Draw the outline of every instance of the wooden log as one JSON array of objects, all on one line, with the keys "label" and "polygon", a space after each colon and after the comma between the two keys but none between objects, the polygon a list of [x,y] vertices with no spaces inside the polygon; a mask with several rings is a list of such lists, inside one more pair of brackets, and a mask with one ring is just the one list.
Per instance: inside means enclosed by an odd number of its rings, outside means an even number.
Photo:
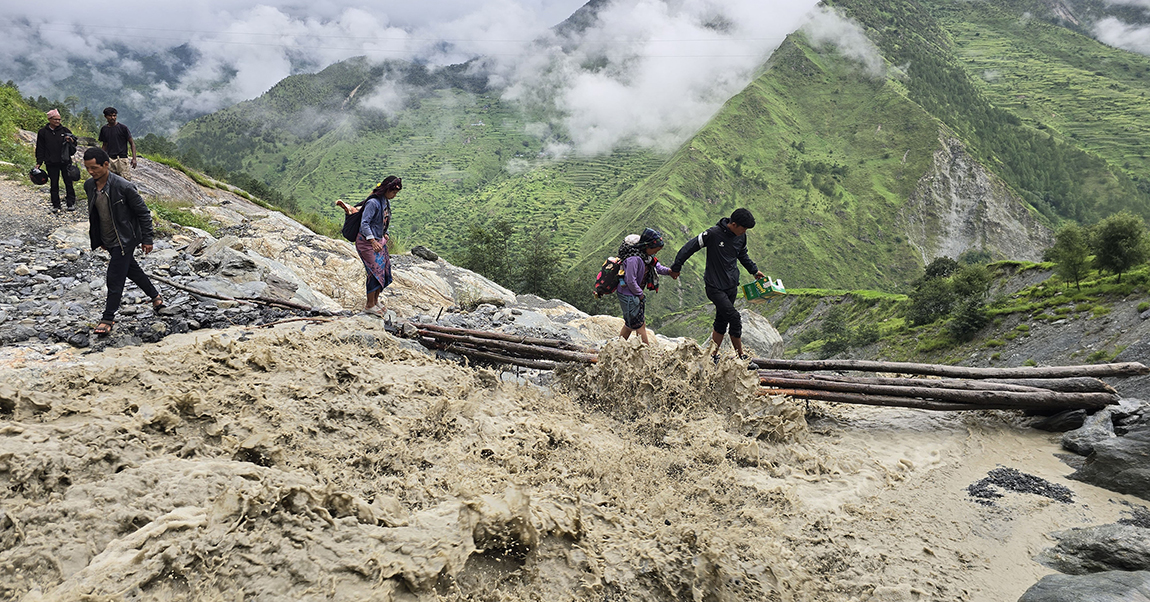
[{"label": "wooden log", "polygon": [[782,395],[802,399],[809,399],[833,402],[890,407],[902,407],[938,411],[1014,410],[1019,408],[1010,406],[978,405],[917,399],[913,398],[880,396],[804,389],[764,389],[759,392],[760,395]]},{"label": "wooden log", "polygon": [[436,339],[427,337],[421,337],[420,341],[425,347],[447,351],[473,358],[500,364],[513,365],[542,370],[554,370],[557,365],[553,362],[542,360],[534,360],[507,356],[500,354],[475,349],[458,344],[444,343]]},{"label": "wooden log", "polygon": [[553,348],[471,336],[451,334],[424,329],[419,329],[419,335],[457,343],[465,343],[474,347],[486,347],[503,351],[529,359],[541,359],[555,361],[570,362],[593,363],[597,361],[597,355],[562,350]]},{"label": "wooden log", "polygon": [[[759,377],[783,378],[804,380],[879,385],[902,386],[911,386],[948,389],[981,390],[1013,391],[1018,392],[1040,392],[1051,390],[1039,387],[1013,384],[993,383],[983,380],[971,380],[940,378],[882,377],[863,377],[819,374],[796,372],[759,370]],[[1016,382],[1029,382],[1024,379]]]},{"label": "wooden log", "polygon": [[436,324],[427,324],[417,323],[413,325],[419,329],[458,335],[495,339],[509,342],[550,347],[582,353],[597,353],[596,349],[582,346],[566,341],[550,339],[529,337],[518,335],[441,326]]},{"label": "wooden log", "polygon": [[1053,379],[986,379],[978,382],[1034,386],[1050,390],[1064,392],[1094,392],[1117,393],[1116,389],[1100,379],[1092,377],[1069,377]]},{"label": "wooden log", "polygon": [[1105,393],[1062,393],[1046,390],[1027,392],[996,390],[969,390],[908,386],[900,386],[771,377],[760,377],[760,383],[769,387],[818,390],[866,395],[871,396],[922,398],[942,402],[951,402],[982,406],[1005,406],[1020,409],[1099,409],[1119,402],[1119,396]]},{"label": "wooden log", "polygon": [[848,370],[868,372],[888,372],[974,379],[1007,378],[1011,379],[1121,376],[1132,376],[1150,373],[1150,369],[1138,362],[1065,366],[998,368],[988,368],[897,362],[854,360],[796,360],[755,358],[750,361],[760,368],[809,371],[818,370]]},{"label": "wooden log", "polygon": [[911,385],[950,388],[989,389],[1026,391],[1031,390],[1045,390],[1065,392],[1087,393],[1092,392],[1117,394],[1116,390],[1102,380],[1091,377],[1077,377],[1053,379],[993,379],[971,380],[941,378],[877,377],[859,377],[806,373],[800,372],[759,370],[759,376],[775,376],[789,378],[807,378],[815,380],[826,380],[846,382],[865,382],[873,384]]}]

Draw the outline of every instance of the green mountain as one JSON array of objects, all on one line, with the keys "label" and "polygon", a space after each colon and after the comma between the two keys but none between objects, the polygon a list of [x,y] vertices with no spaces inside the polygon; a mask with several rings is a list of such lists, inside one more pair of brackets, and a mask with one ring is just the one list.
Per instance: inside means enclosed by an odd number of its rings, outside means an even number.
[{"label": "green mountain", "polygon": [[[549,159],[532,125],[548,119],[501,100],[474,64],[431,71],[419,65],[349,60],[314,74],[289,77],[259,98],[190,122],[176,136],[181,151],[197,153],[204,162],[251,174],[314,211],[335,218],[334,199],[359,199],[388,172],[403,175],[406,185],[392,224],[408,244],[426,244],[450,256],[464,245],[469,228],[503,218],[516,226],[518,245],[543,231],[566,260],[567,279],[584,281],[624,235],[652,225],[667,233],[669,244],[661,260],[669,264],[678,246],[740,205],[750,208],[760,220],[750,237],[750,252],[764,270],[789,286],[902,290],[933,257],[975,251],[999,258],[1036,259],[1050,240],[1050,228],[1067,219],[1090,223],[1123,208],[1150,217],[1150,165],[1138,143],[1150,122],[1143,98],[1150,85],[1150,58],[1105,46],[1084,34],[1086,21],[1114,8],[1087,1],[1079,7],[1049,1],[829,0],[825,3],[866,30],[888,72],[877,76],[833,47],[815,45],[801,32],[788,37],[751,83],[673,154],[623,148],[608,156]],[[664,281],[663,290],[652,298],[652,317],[691,310],[703,302],[700,258],[692,261],[679,282]]]}]

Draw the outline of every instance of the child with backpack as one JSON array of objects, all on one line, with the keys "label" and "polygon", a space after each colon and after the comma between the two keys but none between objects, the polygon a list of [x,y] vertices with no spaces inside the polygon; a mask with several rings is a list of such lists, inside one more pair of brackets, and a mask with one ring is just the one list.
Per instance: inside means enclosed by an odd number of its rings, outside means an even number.
[{"label": "child with backpack", "polygon": [[620,334],[626,341],[632,332],[637,332],[644,344],[649,344],[647,330],[645,324],[645,290],[658,291],[658,275],[672,275],[671,269],[659,263],[655,254],[665,246],[660,231],[647,227],[637,238],[632,235],[625,238],[618,252],[622,267],[622,275],[616,292],[620,305],[624,322]]}]

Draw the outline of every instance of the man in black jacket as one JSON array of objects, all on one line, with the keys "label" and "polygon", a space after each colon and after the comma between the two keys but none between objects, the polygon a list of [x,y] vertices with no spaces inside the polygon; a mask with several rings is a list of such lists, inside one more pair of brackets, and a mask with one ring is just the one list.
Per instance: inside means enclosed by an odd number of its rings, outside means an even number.
[{"label": "man in black jacket", "polygon": [[48,124],[38,131],[35,149],[36,168],[40,168],[43,164],[50,179],[50,196],[53,214],[61,209],[59,181],[63,177],[66,191],[65,201],[68,211],[74,211],[76,199],[73,183],[66,175],[67,167],[72,164],[72,155],[76,149],[77,140],[67,127],[62,125],[61,115],[55,108],[47,112]]},{"label": "man in black jacket", "polygon": [[716,314],[713,326],[714,358],[717,362],[719,349],[729,326],[731,342],[740,359],[746,359],[741,342],[742,327],[740,314],[734,306],[739,284],[739,275],[736,261],[742,264],[746,270],[758,279],[765,277],[748,255],[746,248],[746,231],[754,227],[756,221],[750,211],[744,208],[734,210],[730,218],[722,218],[718,223],[692,239],[680,249],[671,267],[671,276],[676,279],[684,264],[694,253],[703,248],[707,249],[704,279],[706,296],[715,304]]},{"label": "man in black jacket", "polygon": [[115,316],[120,304],[126,279],[130,279],[151,299],[154,311],[159,311],[164,305],[160,294],[134,258],[133,254],[136,246],[141,245],[145,254],[153,250],[153,229],[150,211],[132,183],[111,172],[109,156],[103,149],[89,148],[84,153],[84,165],[91,177],[83,185],[89,201],[90,239],[92,249],[103,248],[109,252],[110,258],[106,279],[108,294],[104,313],[94,332],[102,336],[112,332]]}]

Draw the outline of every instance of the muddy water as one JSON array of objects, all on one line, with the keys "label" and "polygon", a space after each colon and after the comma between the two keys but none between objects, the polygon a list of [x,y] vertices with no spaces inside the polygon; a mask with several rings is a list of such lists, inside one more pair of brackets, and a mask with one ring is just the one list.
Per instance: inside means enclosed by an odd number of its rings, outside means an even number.
[{"label": "muddy water", "polygon": [[[269,331],[238,330],[171,337],[156,345],[45,363],[25,356],[0,379],[0,598],[21,600],[843,600],[1014,600],[1047,570],[1029,559],[1049,543],[1046,532],[1118,519],[1132,500],[1068,480],[1051,436],[1022,428],[1009,414],[953,415],[913,411],[812,405],[757,395],[754,375],[731,359],[715,368],[694,344],[648,348],[618,341],[604,349],[598,366],[559,375],[553,387],[509,384],[493,372],[441,362],[403,347],[368,319],[348,319],[320,326],[285,325]],[[1009,491],[991,507],[972,502],[965,489],[1001,464],[1072,488],[1074,504]]]}]

